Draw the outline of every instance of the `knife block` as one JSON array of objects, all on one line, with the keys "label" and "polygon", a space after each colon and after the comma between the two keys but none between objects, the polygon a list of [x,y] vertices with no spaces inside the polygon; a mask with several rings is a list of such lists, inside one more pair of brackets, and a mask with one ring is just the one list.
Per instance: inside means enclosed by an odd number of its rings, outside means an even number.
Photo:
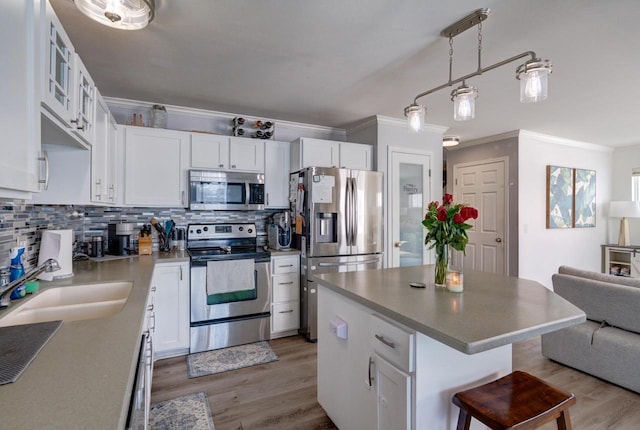
[{"label": "knife block", "polygon": [[138,251],[139,255],[151,255],[152,253],[152,237],[150,236],[139,236],[138,241],[138,245],[139,249]]}]

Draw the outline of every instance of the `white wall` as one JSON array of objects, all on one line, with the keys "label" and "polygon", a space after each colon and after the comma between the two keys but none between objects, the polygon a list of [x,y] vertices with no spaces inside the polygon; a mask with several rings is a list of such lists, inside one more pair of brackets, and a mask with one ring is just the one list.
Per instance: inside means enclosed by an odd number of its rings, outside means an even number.
[{"label": "white wall", "polygon": [[[613,154],[613,176],[611,200],[630,200],[632,195],[631,176],[633,168],[640,168],[640,145],[621,148],[616,148]],[[629,218],[630,243],[636,245],[640,244],[640,219]],[[617,243],[618,239],[619,225],[619,219],[614,219],[609,222],[609,226],[608,243]]]},{"label": "white wall", "polygon": [[[607,147],[581,142],[571,141],[521,130],[519,138],[519,181],[520,185],[518,202],[519,220],[519,277],[537,281],[551,289],[551,277],[557,270],[560,265],[568,265],[588,270],[601,271],[601,245],[605,243],[607,238],[607,221],[604,216],[606,206],[611,199],[613,155],[613,150]],[[596,228],[546,229],[546,165],[553,165],[596,170]]]}]

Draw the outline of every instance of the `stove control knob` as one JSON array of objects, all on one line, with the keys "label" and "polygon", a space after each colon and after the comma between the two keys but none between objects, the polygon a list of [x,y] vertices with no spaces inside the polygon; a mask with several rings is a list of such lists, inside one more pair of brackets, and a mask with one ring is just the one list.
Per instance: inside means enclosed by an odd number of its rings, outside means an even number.
[{"label": "stove control knob", "polygon": [[247,231],[250,235],[253,231],[250,227]]},{"label": "stove control knob", "polygon": [[203,232],[199,229],[197,229],[196,232],[197,234],[201,234]]},{"label": "stove control knob", "polygon": [[244,229],[244,227],[240,226],[239,228],[238,226],[238,229],[241,233]]},{"label": "stove control knob", "polygon": [[205,226],[203,229],[205,232],[208,231],[208,227]]}]

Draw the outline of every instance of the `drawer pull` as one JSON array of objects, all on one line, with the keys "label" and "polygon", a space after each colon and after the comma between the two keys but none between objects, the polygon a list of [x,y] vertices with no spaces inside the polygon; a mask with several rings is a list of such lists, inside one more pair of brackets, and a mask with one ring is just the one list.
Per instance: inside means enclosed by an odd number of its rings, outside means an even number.
[{"label": "drawer pull", "polygon": [[291,310],[283,311],[279,311],[280,314],[291,313],[293,312],[293,309],[289,309]]},{"label": "drawer pull", "polygon": [[290,265],[280,265],[277,267],[293,267],[293,264],[288,264]]},{"label": "drawer pull", "polygon": [[291,282],[281,282],[277,285],[289,285],[293,284],[293,281],[289,281]]},{"label": "drawer pull", "polygon": [[377,334],[375,334],[375,338],[381,342],[385,345],[393,349],[395,349],[395,343],[384,338],[385,337]]}]

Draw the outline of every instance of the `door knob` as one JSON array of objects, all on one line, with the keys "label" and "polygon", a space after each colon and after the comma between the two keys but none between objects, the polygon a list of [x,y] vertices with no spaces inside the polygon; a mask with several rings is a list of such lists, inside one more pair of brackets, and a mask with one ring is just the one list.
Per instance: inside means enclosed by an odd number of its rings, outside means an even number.
[{"label": "door knob", "polygon": [[498,243],[501,243],[502,242],[502,238],[497,238],[494,240]]},{"label": "door knob", "polygon": [[394,246],[398,248],[399,248],[404,244],[408,242],[406,241],[398,241],[394,243]]}]

